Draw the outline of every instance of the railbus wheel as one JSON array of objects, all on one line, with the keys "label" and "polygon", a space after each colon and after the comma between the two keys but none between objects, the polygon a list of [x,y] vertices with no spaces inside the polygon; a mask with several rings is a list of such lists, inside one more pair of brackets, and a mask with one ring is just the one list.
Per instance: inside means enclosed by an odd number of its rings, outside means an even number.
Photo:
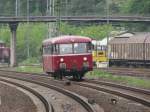
[{"label": "railbus wheel", "polygon": [[73,77],[73,79],[78,81],[82,80],[83,74],[74,74]]},{"label": "railbus wheel", "polygon": [[57,79],[57,74],[55,72],[54,77],[54,79]]},{"label": "railbus wheel", "polygon": [[61,74],[59,72],[56,76],[56,79],[60,80],[61,78],[62,80]]},{"label": "railbus wheel", "polygon": [[79,74],[77,74],[77,79],[78,81],[81,80],[81,75]]},{"label": "railbus wheel", "polygon": [[77,79],[77,75],[75,74],[73,74],[73,80],[76,80]]},{"label": "railbus wheel", "polygon": [[62,80],[63,74],[61,72],[59,75],[59,79]]},{"label": "railbus wheel", "polygon": [[82,80],[84,76],[84,73],[81,73],[80,76],[80,80]]},{"label": "railbus wheel", "polygon": [[73,80],[79,80],[79,75],[77,73],[73,75]]}]

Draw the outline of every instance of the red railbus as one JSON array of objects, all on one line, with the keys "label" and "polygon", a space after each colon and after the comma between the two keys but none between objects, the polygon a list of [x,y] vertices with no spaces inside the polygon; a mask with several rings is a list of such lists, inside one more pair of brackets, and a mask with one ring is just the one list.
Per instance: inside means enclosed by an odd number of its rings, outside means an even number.
[{"label": "red railbus", "polygon": [[67,35],[69,36],[61,36],[53,38],[48,39],[43,41],[42,46],[42,50],[43,50],[42,54],[43,64],[43,69],[45,73],[51,74],[55,77],[62,79],[62,76],[73,76],[74,79],[82,79],[82,78],[86,72],[91,71],[92,71],[93,67],[92,59],[91,44],[92,39],[88,37],[78,36],[73,36]]}]

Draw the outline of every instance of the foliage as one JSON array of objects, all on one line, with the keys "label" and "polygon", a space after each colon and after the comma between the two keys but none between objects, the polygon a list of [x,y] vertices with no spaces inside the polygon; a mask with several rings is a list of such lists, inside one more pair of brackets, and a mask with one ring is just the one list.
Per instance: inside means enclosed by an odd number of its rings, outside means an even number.
[{"label": "foliage", "polygon": [[28,58],[20,63],[22,65],[26,65],[35,64],[39,64],[39,59],[36,58],[38,57],[32,57]]},{"label": "foliage", "polygon": [[[17,58],[20,63],[23,59],[27,59],[27,53],[29,48],[30,57],[37,57],[37,59],[40,59],[40,55],[39,48],[40,50],[42,40],[46,38],[47,32],[47,25],[43,23],[40,23],[36,24],[20,24],[17,31]],[[58,11],[60,11],[60,15],[73,15],[82,16],[87,15],[94,16],[92,15],[105,16],[106,14],[106,0],[85,0],[72,0],[54,0],[54,7],[55,11],[54,14],[58,16]],[[150,0],[108,0],[109,7],[109,11],[110,15],[116,15],[120,14],[127,15],[149,15],[150,13]],[[62,23],[61,26],[60,30],[61,34],[65,35],[69,34],[86,36],[99,40],[107,36],[108,32],[112,31],[113,29],[114,28],[110,25],[97,25],[83,26],[82,24],[78,23],[75,25],[70,24],[66,23]],[[30,15],[40,16],[41,15],[46,15],[48,10],[46,9],[47,5],[47,0],[28,0],[30,1],[29,6]],[[14,16],[15,14],[15,1],[17,0],[0,0],[0,16]],[[126,27],[128,30],[133,31],[150,31],[150,29],[148,25],[144,23],[142,24],[122,24],[122,27]],[[4,40],[7,44],[9,47],[10,39],[10,31],[8,26],[1,25],[0,28],[0,39]],[[22,16],[26,16],[27,14],[27,0],[18,0],[18,15]],[[53,26],[50,28],[54,30]],[[59,10],[55,10],[59,8],[61,9]],[[49,8],[53,8],[51,7],[49,6]]]},{"label": "foliage", "polygon": [[[57,15],[58,8],[60,8],[60,11],[61,15],[96,15],[106,15],[106,0],[86,0],[86,3],[85,0],[54,0],[54,4],[55,14]],[[52,3],[52,0],[29,0],[29,6],[30,15],[46,15],[47,13],[47,1]],[[15,15],[16,5],[16,0],[0,0],[0,11],[1,15],[6,15],[11,16]],[[27,0],[18,0],[18,15],[25,16],[27,15]],[[120,1],[118,0],[109,0],[110,2],[110,11],[117,13],[118,13],[119,9]],[[50,3],[48,8],[52,8],[53,5],[51,4]]]},{"label": "foliage", "polygon": [[[124,15],[127,14],[127,15],[138,16],[144,16],[142,15],[146,16],[150,16],[150,1],[148,0],[128,0],[122,4],[121,10]],[[147,32],[145,31],[150,31],[150,27],[145,23],[135,23],[131,24],[132,23],[128,24],[125,24],[126,27],[131,31],[142,31]]]},{"label": "foliage", "polygon": [[[85,0],[54,0],[54,5],[55,13],[56,15],[58,10],[55,9],[61,8],[60,9],[61,16],[62,15],[102,15],[106,15],[106,5],[108,2],[110,11],[109,9],[111,15],[126,14],[134,14],[149,15],[150,13],[150,1],[148,0],[108,0],[86,0],[86,3]],[[49,2],[53,0],[29,0],[29,7],[30,15],[35,15],[37,16],[42,15],[46,15],[47,13],[47,5],[49,5],[48,9],[49,8],[52,8],[53,5],[51,4],[47,4],[47,1]],[[15,15],[16,5],[16,0],[0,0],[0,14],[10,16]],[[24,16],[27,15],[27,0],[17,0],[18,2],[18,15]]]},{"label": "foliage", "polygon": [[144,14],[149,15],[150,13],[150,1],[148,0],[141,0],[143,1],[139,0],[129,0],[128,3],[128,8],[126,9],[128,13],[129,11],[130,13],[136,15],[134,14],[139,14],[146,15]]},{"label": "foliage", "polygon": [[107,36],[108,32],[109,32],[113,29],[111,25],[99,25],[83,26],[76,26],[70,25],[66,23],[62,23],[61,25],[61,29],[60,29],[63,35],[71,34],[72,35],[77,35],[86,36],[90,37],[94,39],[100,40]]},{"label": "foliage", "polygon": [[29,49],[30,57],[36,57],[40,55],[40,50],[41,44],[43,40],[46,36],[47,29],[46,28],[46,24],[39,23],[37,24],[36,24],[32,25],[34,24],[28,25],[29,24],[20,25],[17,32],[17,51],[18,55],[17,53],[19,59],[26,59],[27,57],[27,55],[26,55],[28,51],[27,51],[28,49],[27,48],[29,45]]},{"label": "foliage", "polygon": [[2,26],[4,25],[0,26],[0,40],[4,40],[2,41],[6,42],[7,46],[9,46],[10,42],[10,31],[8,26]]},{"label": "foliage", "polygon": [[[40,59],[40,54],[41,56],[40,50],[42,41],[46,38],[47,30],[47,25],[43,23],[35,23],[37,24],[33,23],[35,24],[29,24],[31,25],[25,24],[21,24],[18,26],[17,33],[17,46],[16,44],[17,50],[17,58],[19,62],[23,61],[23,60],[27,59],[27,46],[29,46],[29,49],[30,57],[37,57],[37,59]],[[10,39],[11,34],[8,26],[1,26],[0,35],[0,40],[2,40],[7,43],[7,47],[8,45],[9,47]]]},{"label": "foliage", "polygon": [[[33,15],[45,15],[46,13],[46,0],[29,0],[29,6],[30,14]],[[2,15],[9,16],[13,16],[15,15],[16,5],[16,0],[0,0],[0,14]],[[18,15],[23,16],[27,15],[27,0],[18,0]]]},{"label": "foliage", "polygon": [[[33,62],[37,62],[38,59],[38,63],[41,59],[41,55],[40,50],[42,42],[46,37],[47,35],[47,25],[43,23],[36,23],[32,24],[21,24],[18,26],[17,33],[17,59],[20,63],[21,62],[25,60],[27,61],[23,62],[24,63],[30,64],[28,63],[33,63],[32,60],[36,60]],[[112,30],[112,26],[102,25],[81,26],[79,26],[72,25],[65,23],[61,23],[61,29],[60,29],[62,34],[65,35],[71,34],[75,35],[79,35],[91,37],[91,38],[100,40],[101,39],[105,37],[106,37],[108,31]],[[0,40],[2,40],[7,43],[7,46],[9,46],[10,42],[10,38],[11,34],[8,26],[1,26],[0,31]],[[29,49],[29,58],[27,54],[27,53]],[[52,27],[53,26],[49,27],[52,28]]]}]

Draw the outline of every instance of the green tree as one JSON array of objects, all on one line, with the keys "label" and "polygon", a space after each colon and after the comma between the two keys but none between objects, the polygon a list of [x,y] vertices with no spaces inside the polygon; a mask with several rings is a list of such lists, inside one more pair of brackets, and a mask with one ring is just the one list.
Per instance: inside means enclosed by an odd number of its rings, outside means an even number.
[{"label": "green tree", "polygon": [[126,3],[125,1],[123,5],[122,3],[122,11],[126,13],[129,13],[133,15],[149,15],[150,13],[150,1],[148,0],[127,0]]},{"label": "green tree", "polygon": [[[121,9],[124,14],[132,15],[133,16],[137,16],[135,15],[140,16],[149,16],[150,14],[150,1],[148,0],[127,0],[126,3],[125,1],[123,5],[122,3],[122,9]],[[146,24],[148,23],[128,23],[124,25],[131,31],[150,31],[149,25]]]},{"label": "green tree", "polygon": [[72,25],[70,25],[66,23],[62,23],[61,26],[61,30],[62,34],[66,35],[70,34],[73,35],[77,35],[86,36],[90,37],[94,39],[100,40],[107,36],[107,33],[111,31],[112,31],[113,27],[110,25],[100,25],[84,26],[77,26],[79,27]]}]

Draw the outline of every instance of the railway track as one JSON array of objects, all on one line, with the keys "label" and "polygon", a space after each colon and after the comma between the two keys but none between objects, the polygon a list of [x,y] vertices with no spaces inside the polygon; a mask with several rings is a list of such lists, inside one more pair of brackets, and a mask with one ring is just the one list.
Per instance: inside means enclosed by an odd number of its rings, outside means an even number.
[{"label": "railway track", "polygon": [[132,100],[136,102],[140,103],[146,106],[150,107],[150,91],[148,90],[147,90],[136,88],[131,87],[118,84],[110,83],[111,82],[96,81],[90,80],[86,80],[83,82],[77,82],[79,83],[74,82],[74,83],[84,87],[86,87],[98,90],[99,91],[101,91],[112,94],[126,98],[130,100]]},{"label": "railway track", "polygon": [[[33,79],[33,75],[29,73],[25,73],[23,74],[25,75],[20,75],[24,73],[17,72],[0,71],[0,75],[1,77],[5,77],[15,79],[24,81],[37,84],[43,86],[57,91],[73,99],[84,107],[87,112],[96,112],[94,108],[87,102],[89,101],[87,101],[78,95],[74,93],[71,92],[59,87],[52,85],[47,82],[47,83],[41,81],[43,80],[35,80]],[[37,78],[37,75],[34,75],[34,77],[36,76]],[[28,74],[28,78],[26,77]],[[13,76],[12,74],[13,72]],[[39,79],[39,76],[38,77]]]},{"label": "railway track", "polygon": [[146,69],[132,68],[122,68],[111,67],[107,68],[97,69],[99,70],[110,73],[116,75],[131,76],[145,78],[150,78],[150,70]]},{"label": "railway track", "polygon": [[[82,87],[90,88],[95,90],[97,91],[101,91],[112,94],[123,97],[124,98],[131,100],[144,105],[145,106],[149,108],[150,106],[150,91],[148,90],[141,89],[137,88],[130,87],[117,84],[110,83],[106,82],[102,82],[93,80],[85,80],[82,82],[72,82],[72,84],[81,86]],[[48,81],[55,81],[53,82],[58,83],[64,85],[64,82],[63,81],[53,80],[51,77],[47,76],[39,75],[41,74],[35,74],[23,73],[25,74],[20,76],[25,77],[25,75],[29,75],[27,76],[35,80],[38,80],[39,78],[44,80],[46,79]],[[17,73],[19,74],[19,72],[14,72]],[[7,70],[8,73],[12,73],[10,72],[8,72]],[[5,72],[7,72],[6,71],[2,71]],[[38,79],[37,76],[37,75],[38,75]],[[12,78],[12,75],[11,76]]]},{"label": "railway track", "polygon": [[13,82],[8,80],[6,80],[2,78],[0,78],[0,81],[10,84],[14,85],[23,89],[27,91],[28,91],[34,95],[43,103],[45,108],[45,112],[54,112],[53,106],[49,103],[47,101],[43,96],[36,91],[34,91],[34,90],[30,88],[25,86],[18,83]]}]

